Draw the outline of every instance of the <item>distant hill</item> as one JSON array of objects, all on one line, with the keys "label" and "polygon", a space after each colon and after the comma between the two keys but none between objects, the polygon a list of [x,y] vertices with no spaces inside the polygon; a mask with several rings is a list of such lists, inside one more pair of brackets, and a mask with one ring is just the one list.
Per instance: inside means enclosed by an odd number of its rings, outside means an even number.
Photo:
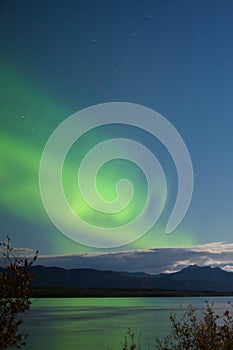
[{"label": "distant hill", "polygon": [[33,266],[32,270],[34,274],[33,286],[38,287],[50,287],[73,288],[86,288],[125,289],[146,289],[169,290],[200,291],[233,292],[233,273],[225,271],[219,268],[205,267],[200,267],[196,265],[192,265],[176,273],[153,275],[138,272],[138,273],[107,271],[102,271],[91,269],[66,269],[55,267]]}]

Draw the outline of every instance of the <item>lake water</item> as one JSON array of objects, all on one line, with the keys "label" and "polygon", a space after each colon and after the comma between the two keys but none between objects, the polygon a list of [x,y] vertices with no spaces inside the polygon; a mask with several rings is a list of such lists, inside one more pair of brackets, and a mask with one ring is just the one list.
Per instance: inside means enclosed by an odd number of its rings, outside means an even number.
[{"label": "lake water", "polygon": [[[107,350],[111,347],[114,350],[121,350],[121,343],[129,326],[135,331],[137,340],[142,343],[143,349],[149,350],[154,348],[153,346],[155,337],[162,337],[168,333],[169,329],[169,316],[172,311],[178,314],[190,304],[191,304],[200,311],[203,307],[207,298],[197,297],[188,298],[179,297],[161,298],[47,298],[34,300],[30,311],[25,315],[23,328],[29,335],[25,349],[32,350]],[[208,297],[208,302],[214,302],[214,308],[220,313],[226,309],[229,301],[233,302],[233,297]]]}]

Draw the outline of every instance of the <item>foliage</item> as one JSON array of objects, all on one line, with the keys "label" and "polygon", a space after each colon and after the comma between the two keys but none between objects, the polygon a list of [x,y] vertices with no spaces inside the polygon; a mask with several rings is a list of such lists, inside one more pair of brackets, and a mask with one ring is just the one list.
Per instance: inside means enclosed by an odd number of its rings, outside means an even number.
[{"label": "foliage", "polygon": [[127,334],[124,338],[124,343],[121,345],[123,345],[122,350],[132,350],[136,349],[135,338],[134,340],[135,334],[131,331],[130,327],[127,332]]},{"label": "foliage", "polygon": [[[169,334],[162,340],[156,339],[154,349],[159,350],[233,350],[233,316],[227,308],[221,317],[215,312],[212,304],[206,303],[205,309],[204,307],[201,315],[197,315],[197,311],[191,304],[179,319],[174,312],[170,314],[171,330]],[[134,349],[142,350],[141,344],[135,344],[135,335],[129,328],[124,339],[121,350],[136,350]]]},{"label": "foliage", "polygon": [[196,310],[191,305],[188,308],[179,320],[177,319],[175,314],[170,314],[171,329],[171,333],[161,341],[157,339],[156,342],[156,349],[159,350],[233,350],[233,318],[228,309],[224,313],[222,318],[214,312],[213,305],[206,302],[206,306],[202,314],[202,318],[198,319],[196,315]]},{"label": "foliage", "polygon": [[[129,327],[126,334],[124,337],[124,341],[123,341],[121,350],[135,350],[136,348],[135,338],[135,334]],[[112,350],[111,348],[107,350]]]},{"label": "foliage", "polygon": [[13,256],[14,249],[11,245],[10,239],[8,236],[6,242],[0,242],[1,251],[6,265],[0,269],[0,349],[12,347],[20,348],[22,346],[26,344],[27,334],[20,333],[19,328],[22,322],[18,317],[18,314],[24,312],[29,309],[30,303],[30,286],[32,279],[32,275],[30,271],[30,267],[36,259],[38,251],[32,259],[16,257]]}]

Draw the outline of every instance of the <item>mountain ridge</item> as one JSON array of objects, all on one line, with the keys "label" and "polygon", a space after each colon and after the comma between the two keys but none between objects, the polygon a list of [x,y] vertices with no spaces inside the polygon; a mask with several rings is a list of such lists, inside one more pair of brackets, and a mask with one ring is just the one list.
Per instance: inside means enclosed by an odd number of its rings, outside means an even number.
[{"label": "mountain ridge", "polygon": [[177,272],[171,273],[166,273],[155,275],[148,274],[141,272],[128,272],[120,271],[88,269],[84,268],[68,269],[57,267],[46,267],[42,265],[39,265],[30,267],[34,275],[33,284],[34,287],[54,287],[77,288],[100,288],[113,289],[117,288],[128,289],[149,289],[168,290],[205,291],[228,292],[233,292],[233,272],[227,272],[218,267],[214,267],[206,266],[202,267],[195,265],[191,265]]}]

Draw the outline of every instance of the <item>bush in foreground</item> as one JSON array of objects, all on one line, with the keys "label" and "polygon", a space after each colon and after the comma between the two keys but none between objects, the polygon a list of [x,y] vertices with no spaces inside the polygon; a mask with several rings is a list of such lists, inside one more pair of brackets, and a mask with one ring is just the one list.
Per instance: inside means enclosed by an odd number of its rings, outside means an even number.
[{"label": "bush in foreground", "polygon": [[213,308],[213,304],[206,302],[206,306],[203,312],[201,318],[197,318],[196,309],[191,306],[190,305],[180,319],[177,319],[175,314],[170,314],[171,330],[170,334],[161,341],[157,339],[156,342],[156,349],[159,350],[233,350],[233,318],[228,309],[223,313],[222,317],[215,312]]},{"label": "bush in foreground", "polygon": [[20,348],[22,346],[26,344],[27,335],[20,332],[19,327],[22,322],[18,317],[18,314],[24,312],[29,309],[30,303],[30,286],[32,278],[32,275],[30,271],[30,267],[35,260],[38,252],[36,254],[32,259],[14,257],[13,253],[14,249],[11,245],[9,237],[7,237],[7,242],[0,242],[0,248],[5,264],[0,269],[0,349],[12,347]]},{"label": "bush in foreground", "polygon": [[[197,317],[197,310],[190,305],[180,318],[177,318],[176,314],[173,313],[170,315],[171,329],[170,333],[162,340],[156,339],[154,349],[159,350],[233,350],[233,316],[227,308],[221,317],[213,310],[213,305],[206,302],[206,306],[202,312],[202,317]],[[129,329],[125,337],[124,342],[122,345],[122,350],[132,350],[136,349],[143,350],[142,346],[137,346],[135,342],[135,334]]]}]

